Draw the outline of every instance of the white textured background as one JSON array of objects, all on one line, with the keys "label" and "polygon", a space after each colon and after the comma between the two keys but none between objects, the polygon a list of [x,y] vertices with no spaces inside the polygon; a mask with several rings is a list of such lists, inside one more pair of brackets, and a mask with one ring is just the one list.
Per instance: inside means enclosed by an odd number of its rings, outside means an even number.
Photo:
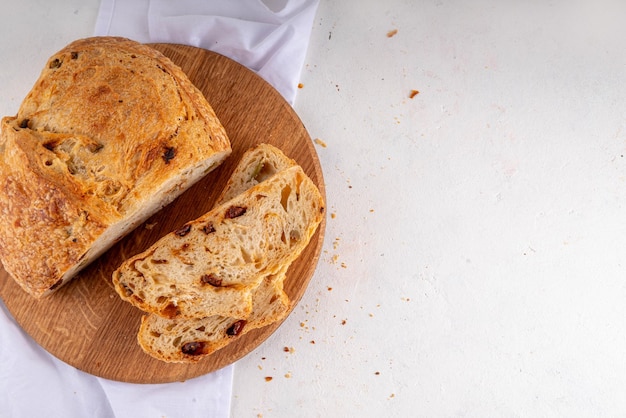
[{"label": "white textured background", "polygon": [[[287,416],[291,410],[307,416],[623,416],[626,412],[626,264],[626,78],[624,7],[606,2],[544,2],[449,1],[321,2],[295,107],[313,136],[322,139],[328,147],[318,147],[327,183],[329,214],[325,250],[317,273],[300,308],[273,339],[235,367],[235,413],[257,411],[267,416]],[[258,389],[263,375],[276,378]],[[294,347],[293,353],[280,352],[282,346]],[[412,89],[420,91],[412,100],[408,96]]]}]

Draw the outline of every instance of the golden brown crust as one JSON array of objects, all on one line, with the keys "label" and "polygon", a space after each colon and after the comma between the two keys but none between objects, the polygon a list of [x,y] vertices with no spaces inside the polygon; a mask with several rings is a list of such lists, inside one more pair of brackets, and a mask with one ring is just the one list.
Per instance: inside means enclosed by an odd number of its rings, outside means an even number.
[{"label": "golden brown crust", "polygon": [[149,201],[164,185],[172,189],[172,195],[189,186],[184,177],[203,163],[211,162],[204,170],[211,169],[230,154],[230,143],[222,126],[201,93],[188,79],[181,69],[156,50],[128,39],[111,37],[97,37],[74,41],[49,59],[32,89],[22,103],[16,117],[3,118],[0,145],[0,257],[6,270],[31,294],[38,296],[46,292],[58,282],[69,268],[79,263],[96,239],[108,228],[132,217],[155,203]]},{"label": "golden brown crust", "polygon": [[15,278],[23,278],[20,283],[29,293],[38,294],[54,285],[71,265],[78,263],[89,247],[92,241],[106,228],[98,209],[90,210],[82,207],[80,199],[68,196],[77,196],[75,184],[64,183],[52,176],[43,176],[39,167],[32,156],[21,145],[22,132],[18,131],[10,134],[10,118],[4,118],[3,123],[2,139],[0,139],[0,149],[4,148],[3,157],[0,161],[0,179],[1,207],[2,213],[0,217],[0,256],[7,271]]}]

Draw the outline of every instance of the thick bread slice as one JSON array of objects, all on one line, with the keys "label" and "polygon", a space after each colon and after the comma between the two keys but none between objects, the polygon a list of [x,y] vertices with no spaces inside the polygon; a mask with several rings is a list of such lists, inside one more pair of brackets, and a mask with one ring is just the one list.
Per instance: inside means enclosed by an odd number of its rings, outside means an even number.
[{"label": "thick bread slice", "polygon": [[290,305],[289,299],[282,289],[286,269],[276,274],[265,277],[253,293],[253,303],[252,310],[247,319],[240,319],[216,315],[200,319],[166,319],[156,315],[149,315],[142,317],[142,321],[138,335],[138,341],[143,350],[149,355],[165,362],[192,363],[200,360],[252,330],[283,319],[289,311]]},{"label": "thick bread slice", "polygon": [[154,49],[123,38],[98,37],[75,41],[51,57],[15,117],[4,117],[0,139],[0,258],[5,268],[26,291],[37,297],[44,295],[64,284],[86,265],[135,227],[165,205],[222,162],[231,152],[229,140],[214,112],[199,90],[194,87],[180,68]]},{"label": "thick bread slice", "polygon": [[252,310],[252,292],[266,276],[277,273],[296,259],[309,242],[323,217],[324,203],[319,191],[299,166],[294,166],[276,174],[161,239],[146,251],[125,261],[113,274],[113,283],[120,296],[142,310],[168,318],[203,318],[208,316],[219,315],[242,319],[246,318]]},{"label": "thick bread slice", "polygon": [[[166,319],[154,314],[144,315],[138,334],[138,343],[146,353],[160,360],[168,362],[195,362],[221,348],[249,331],[284,319],[290,309],[290,301],[283,289],[283,284],[286,274],[286,268],[276,274],[265,277],[263,281],[252,293],[252,311],[245,321],[216,315],[200,319]],[[239,194],[279,172],[295,165],[295,161],[287,157],[277,148],[268,144],[260,144],[244,153],[217,202],[218,205]]]}]

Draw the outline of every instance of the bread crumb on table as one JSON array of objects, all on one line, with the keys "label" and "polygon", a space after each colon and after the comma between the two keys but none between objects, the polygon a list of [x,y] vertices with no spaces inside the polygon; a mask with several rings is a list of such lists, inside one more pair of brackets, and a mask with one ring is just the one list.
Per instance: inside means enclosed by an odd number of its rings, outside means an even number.
[{"label": "bread crumb on table", "polygon": [[398,30],[396,29],[394,29],[387,32],[387,37],[390,38],[394,36],[398,33]]},{"label": "bread crumb on table", "polygon": [[319,138],[315,138],[314,141],[317,145],[319,145],[324,148],[328,147],[327,146],[327,145],[324,141]]}]

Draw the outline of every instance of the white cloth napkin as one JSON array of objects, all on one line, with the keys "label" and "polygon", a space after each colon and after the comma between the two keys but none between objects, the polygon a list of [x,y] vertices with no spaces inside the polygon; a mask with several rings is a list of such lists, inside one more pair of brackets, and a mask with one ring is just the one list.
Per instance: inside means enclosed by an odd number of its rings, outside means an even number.
[{"label": "white cloth napkin", "polygon": [[304,61],[315,14],[319,0],[229,0],[225,1],[177,0],[140,0],[126,1],[102,0],[95,31],[95,35],[115,35],[124,36],[140,42],[165,42],[196,46],[222,54],[255,71],[278,90],[289,103],[294,104],[299,78]]},{"label": "white cloth napkin", "polygon": [[[167,42],[197,46],[223,54],[255,71],[278,90],[289,103],[293,104],[315,14],[319,0],[229,0],[225,1],[177,0],[102,0],[94,34],[123,36],[142,42]],[[229,417],[232,391],[233,366],[226,367],[216,372],[180,383],[140,385],[111,381],[87,374],[60,361],[45,351],[25,333],[13,319],[4,304],[0,302],[0,416],[15,417],[45,416],[50,418],[94,417],[98,418],[121,417]]]},{"label": "white cloth napkin", "polygon": [[233,367],[230,366],[207,375],[181,382],[162,384],[132,384],[112,381],[87,374],[53,357],[32,340],[14,321],[4,304],[0,303],[0,406],[0,417],[96,418],[189,417],[229,417],[232,388]]}]

